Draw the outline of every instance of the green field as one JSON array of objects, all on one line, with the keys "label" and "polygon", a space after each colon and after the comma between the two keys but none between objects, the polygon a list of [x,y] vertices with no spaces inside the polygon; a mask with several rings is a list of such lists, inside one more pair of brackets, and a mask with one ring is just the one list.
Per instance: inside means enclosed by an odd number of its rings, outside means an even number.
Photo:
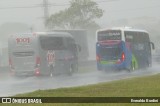
[{"label": "green field", "polygon": [[[160,97],[160,74],[157,75],[149,76],[144,77],[132,78],[124,80],[108,82],[107,83],[103,83],[92,85],[78,87],[64,88],[57,89],[51,90],[40,90],[30,93],[16,95],[16,97]],[[33,105],[36,106],[100,106],[98,105],[105,106],[130,106],[134,105],[143,106],[150,106],[152,105],[159,106],[160,104],[142,103],[87,103],[89,104],[81,103],[71,103],[73,104],[67,103],[56,103],[54,104],[43,104]],[[27,104],[24,106],[31,106],[34,104]],[[20,106],[23,104],[18,104],[15,106]],[[12,105],[7,105],[10,106]]]}]

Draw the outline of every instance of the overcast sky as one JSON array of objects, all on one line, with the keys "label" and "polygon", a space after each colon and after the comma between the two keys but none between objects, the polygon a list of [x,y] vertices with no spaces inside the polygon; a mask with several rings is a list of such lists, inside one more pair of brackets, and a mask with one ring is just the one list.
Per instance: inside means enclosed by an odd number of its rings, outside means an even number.
[{"label": "overcast sky", "polygon": [[[144,16],[160,18],[159,9],[160,11],[160,0],[93,0],[96,1],[98,3],[100,8],[101,8],[105,11],[104,15],[99,22],[103,27],[107,22],[122,19],[129,18],[142,17]],[[0,25],[7,22],[16,22],[25,23],[31,26],[35,26],[38,24],[42,23],[43,19],[43,9],[42,7],[26,8],[9,8],[12,7],[23,7],[34,6],[38,6],[42,5],[43,1],[44,0],[0,0]],[[50,7],[49,13],[52,14],[59,11],[69,7],[69,5],[67,5],[70,0],[48,0],[50,3],[58,5],[62,5],[60,6],[54,6]]]}]

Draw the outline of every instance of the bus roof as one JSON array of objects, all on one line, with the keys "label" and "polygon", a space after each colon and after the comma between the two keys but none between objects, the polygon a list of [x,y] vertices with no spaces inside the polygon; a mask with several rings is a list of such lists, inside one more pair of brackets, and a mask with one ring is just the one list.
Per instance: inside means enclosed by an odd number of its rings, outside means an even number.
[{"label": "bus roof", "polygon": [[58,37],[74,37],[72,35],[66,32],[37,32],[34,34],[41,35],[43,36],[44,34],[44,36],[47,35]]},{"label": "bus roof", "polygon": [[47,35],[57,37],[74,37],[72,35],[66,32],[36,32],[32,33],[22,33],[11,35],[14,36],[46,36]]},{"label": "bus roof", "polygon": [[88,31],[85,29],[53,29],[55,30],[50,30],[54,32],[55,31]]},{"label": "bus roof", "polygon": [[119,30],[126,31],[133,31],[140,32],[144,32],[149,33],[145,30],[137,29],[135,29],[131,27],[125,27],[127,26],[123,27],[118,27],[106,28],[97,30],[97,32],[100,31],[115,30]]}]

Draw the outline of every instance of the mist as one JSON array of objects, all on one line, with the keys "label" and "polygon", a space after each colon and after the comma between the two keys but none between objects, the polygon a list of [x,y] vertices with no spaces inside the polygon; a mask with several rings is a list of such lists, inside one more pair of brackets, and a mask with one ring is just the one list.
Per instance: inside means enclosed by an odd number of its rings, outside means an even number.
[{"label": "mist", "polygon": [[[63,75],[55,76],[51,78],[49,77],[42,77],[38,78],[34,76],[30,77],[14,78],[11,77],[9,71],[9,66],[8,59],[9,61],[8,52],[8,39],[12,34],[23,33],[42,32],[46,31],[44,23],[44,13],[43,0],[12,0],[0,0],[0,14],[1,12],[0,21],[0,60],[0,84],[4,86],[0,86],[0,96],[12,96],[21,93],[31,92],[36,90],[47,89],[54,89],[58,88],[79,86],[86,85],[95,84],[103,82],[107,82],[117,80],[150,75],[158,74],[160,66],[159,67],[160,59],[160,45],[159,41],[160,37],[160,14],[157,13],[160,9],[160,0],[105,0],[107,1],[101,0],[92,0],[97,2],[99,8],[103,9],[104,13],[102,17],[96,20],[100,28],[88,28],[87,33],[87,43],[89,55],[86,59],[87,60],[79,63],[81,71],[76,73],[71,76]],[[96,30],[103,28],[120,27],[122,26],[127,26],[132,27],[138,29],[143,29],[149,31],[151,41],[155,43],[155,50],[152,51],[153,64],[151,68],[146,69],[141,69],[131,73],[125,70],[119,72],[112,70],[108,72],[98,71],[96,65]],[[52,5],[48,7],[49,16],[56,13],[69,7],[69,0],[63,1],[65,0],[47,0]],[[83,71],[87,71],[86,73]]]}]

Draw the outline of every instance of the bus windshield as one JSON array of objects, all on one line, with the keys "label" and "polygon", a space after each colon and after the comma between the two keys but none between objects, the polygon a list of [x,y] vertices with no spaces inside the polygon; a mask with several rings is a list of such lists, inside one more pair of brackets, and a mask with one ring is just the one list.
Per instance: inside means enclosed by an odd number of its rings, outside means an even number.
[{"label": "bus windshield", "polygon": [[99,46],[99,53],[102,58],[116,60],[121,56],[122,50],[119,44],[114,44],[116,45],[111,45]]},{"label": "bus windshield", "polygon": [[61,50],[66,49],[66,47],[64,43],[63,37],[52,37],[40,36],[40,44],[42,49],[47,50]]},{"label": "bus windshield", "polygon": [[106,31],[99,31],[97,35],[99,36],[97,36],[98,40],[98,41],[111,40],[121,40],[121,31],[119,30],[108,30]]}]

